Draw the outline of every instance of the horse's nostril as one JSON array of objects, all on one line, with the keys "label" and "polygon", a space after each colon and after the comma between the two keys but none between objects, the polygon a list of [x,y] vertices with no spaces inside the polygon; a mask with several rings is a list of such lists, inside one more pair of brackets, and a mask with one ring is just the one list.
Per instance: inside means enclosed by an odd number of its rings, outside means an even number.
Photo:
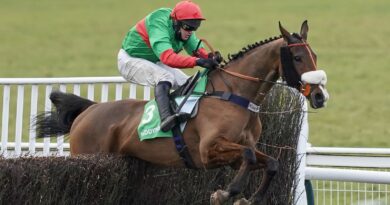
[{"label": "horse's nostril", "polygon": [[324,97],[321,93],[317,93],[317,95],[316,93],[314,97],[316,102],[324,102]]}]

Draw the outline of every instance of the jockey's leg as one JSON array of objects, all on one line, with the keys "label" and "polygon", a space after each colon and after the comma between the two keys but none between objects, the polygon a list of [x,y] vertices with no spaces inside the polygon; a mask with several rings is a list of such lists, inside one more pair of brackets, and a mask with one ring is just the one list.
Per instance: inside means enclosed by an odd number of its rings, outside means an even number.
[{"label": "jockey's leg", "polygon": [[144,59],[130,56],[122,48],[118,54],[118,68],[121,74],[127,81],[138,84],[150,86],[155,86],[155,97],[158,107],[161,119],[161,124],[160,126],[162,131],[168,131],[172,129],[175,125],[177,120],[175,119],[180,118],[180,113],[175,115],[171,109],[169,100],[169,92],[171,88],[176,89],[181,85],[187,81],[188,76],[183,72],[179,69],[173,68],[163,64],[159,62],[154,63]]},{"label": "jockey's leg", "polygon": [[159,70],[153,74],[158,82],[155,88],[155,97],[158,107],[161,119],[160,129],[165,132],[171,130],[176,124],[178,120],[181,116],[181,113],[174,113],[171,109],[169,96],[169,92],[171,88],[176,89],[180,86],[185,83],[188,78],[186,74],[179,69],[173,68],[163,64],[161,62],[157,62],[156,65],[159,66]]},{"label": "jockey's leg", "polygon": [[169,92],[172,86],[170,82],[166,81],[161,81],[156,85],[155,90],[155,98],[158,108],[161,119],[161,125],[160,123],[161,130],[165,132],[171,130],[175,125],[177,116],[173,114],[172,110],[171,109],[169,96]]}]

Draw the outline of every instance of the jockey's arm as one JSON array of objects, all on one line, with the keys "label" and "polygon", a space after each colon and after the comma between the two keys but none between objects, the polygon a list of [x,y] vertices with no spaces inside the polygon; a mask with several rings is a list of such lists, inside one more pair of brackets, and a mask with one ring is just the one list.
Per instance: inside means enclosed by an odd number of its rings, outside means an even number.
[{"label": "jockey's arm", "polygon": [[161,53],[160,57],[160,61],[166,65],[176,68],[192,68],[196,66],[196,62],[197,58],[192,56],[185,56],[175,53],[173,49],[171,48],[172,49],[168,49]]},{"label": "jockey's arm", "polygon": [[208,52],[203,48],[199,48],[195,53],[194,51],[194,55],[201,58],[208,58]]}]

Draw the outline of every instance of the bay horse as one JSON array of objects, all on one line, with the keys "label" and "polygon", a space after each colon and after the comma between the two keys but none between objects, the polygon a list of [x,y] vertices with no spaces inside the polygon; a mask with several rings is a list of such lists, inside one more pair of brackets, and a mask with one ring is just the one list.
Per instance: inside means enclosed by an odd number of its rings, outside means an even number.
[{"label": "bay horse", "polygon": [[[300,34],[295,33],[291,34],[279,23],[280,36],[250,45],[238,53],[233,55],[218,68],[209,72],[206,93],[227,93],[247,100],[250,106],[244,107],[227,100],[223,100],[205,94],[200,100],[197,116],[189,120],[183,133],[183,137],[196,168],[202,168],[209,169],[229,165],[238,170],[237,174],[227,188],[215,191],[210,198],[210,204],[215,205],[224,204],[228,199],[241,192],[250,171],[263,168],[264,174],[259,187],[249,200],[242,198],[234,204],[257,204],[262,198],[278,168],[278,161],[256,149],[256,144],[259,140],[262,129],[258,108],[265,96],[280,77],[286,80],[288,86],[296,88],[304,94],[314,109],[323,107],[328,98],[328,94],[325,88],[326,80],[325,72],[317,69],[316,63],[317,57],[307,42],[308,24],[305,20],[302,24]],[[51,114],[56,115],[56,120],[44,123],[37,122],[38,137],[45,137],[60,134],[69,134],[70,150],[72,155],[99,153],[115,153],[132,156],[154,164],[171,167],[181,167],[185,166],[176,149],[173,140],[169,138],[158,138],[151,140],[140,141],[137,131],[137,127],[141,119],[146,101],[129,99],[111,102],[97,103],[74,95],[57,92],[53,92],[50,97],[57,110]]]}]

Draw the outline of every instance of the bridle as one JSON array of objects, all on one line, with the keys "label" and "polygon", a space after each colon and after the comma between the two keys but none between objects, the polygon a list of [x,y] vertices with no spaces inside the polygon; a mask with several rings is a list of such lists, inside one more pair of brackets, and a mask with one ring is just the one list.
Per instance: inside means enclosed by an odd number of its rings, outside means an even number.
[{"label": "bridle", "polygon": [[[246,75],[237,72],[231,71],[230,71],[221,67],[218,67],[217,69],[235,77],[241,78],[242,79],[251,81],[259,83],[260,82],[265,82],[275,84],[280,84],[284,86],[287,86],[287,84],[278,82],[270,81],[259,78]],[[305,42],[302,43],[298,43],[288,44],[287,47],[292,48],[290,47],[295,47],[304,46],[308,53],[311,60],[313,66],[316,71],[317,67],[313,57],[312,53],[309,48],[309,44]],[[300,91],[304,96],[308,96],[310,94],[311,88],[310,84],[302,84],[301,82],[301,86]],[[210,49],[211,47],[205,40],[206,45],[209,46]]]},{"label": "bridle", "polygon": [[316,71],[317,67],[313,57],[312,53],[309,48],[309,44],[305,42],[301,43],[297,43],[291,44],[286,45],[289,47],[293,47],[304,46],[308,53],[314,68],[315,68]]}]

